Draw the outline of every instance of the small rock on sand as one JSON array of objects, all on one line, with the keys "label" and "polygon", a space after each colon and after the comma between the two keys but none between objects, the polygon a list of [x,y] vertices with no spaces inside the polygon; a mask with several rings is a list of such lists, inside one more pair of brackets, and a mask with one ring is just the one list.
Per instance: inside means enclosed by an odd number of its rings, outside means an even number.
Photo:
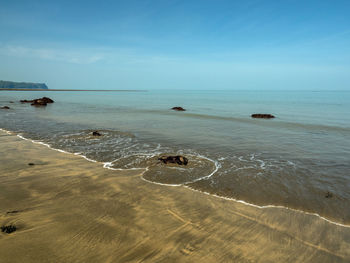
[{"label": "small rock on sand", "polygon": [[6,226],[2,226],[0,227],[2,232],[9,234],[16,231],[17,230],[16,226],[12,225],[4,225]]},{"label": "small rock on sand", "polygon": [[333,197],[333,193],[332,193],[328,191],[325,195],[325,198],[332,198]]}]

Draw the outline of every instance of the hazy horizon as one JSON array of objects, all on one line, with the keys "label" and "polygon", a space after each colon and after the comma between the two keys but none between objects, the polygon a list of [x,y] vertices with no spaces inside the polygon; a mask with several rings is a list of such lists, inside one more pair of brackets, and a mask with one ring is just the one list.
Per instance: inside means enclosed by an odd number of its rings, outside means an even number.
[{"label": "hazy horizon", "polygon": [[164,89],[197,90],[350,90],[350,2],[346,1],[256,1],[150,1],[72,2],[68,1],[52,2],[1,1],[0,18],[0,80],[46,83],[50,89],[123,89],[160,90]]}]

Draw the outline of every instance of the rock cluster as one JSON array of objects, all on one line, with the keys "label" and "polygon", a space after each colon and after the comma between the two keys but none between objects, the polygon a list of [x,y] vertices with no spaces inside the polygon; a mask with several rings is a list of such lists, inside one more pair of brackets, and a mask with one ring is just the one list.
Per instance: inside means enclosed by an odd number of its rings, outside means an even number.
[{"label": "rock cluster", "polygon": [[55,102],[51,99],[47,97],[45,97],[41,98],[32,100],[22,100],[19,102],[24,103],[31,103],[32,106],[45,106],[49,103],[53,103]]},{"label": "rock cluster", "polygon": [[182,156],[163,156],[157,159],[159,160],[165,164],[174,163],[180,165],[187,165],[188,163],[188,159],[186,157]]}]

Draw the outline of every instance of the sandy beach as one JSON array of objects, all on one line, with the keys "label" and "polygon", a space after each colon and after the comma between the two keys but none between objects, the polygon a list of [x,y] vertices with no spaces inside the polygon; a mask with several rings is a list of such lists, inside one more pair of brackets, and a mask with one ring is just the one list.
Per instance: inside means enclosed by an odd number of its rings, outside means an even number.
[{"label": "sandy beach", "polygon": [[319,217],[291,210],[279,208],[258,208],[209,195],[183,187],[173,187],[158,185],[144,181],[140,170],[113,171],[103,168],[101,163],[90,162],[81,157],[52,150],[45,146],[22,139],[15,135],[0,131],[0,226],[15,225],[18,230],[12,233],[0,233],[0,262],[350,262],[350,228],[330,223]]}]

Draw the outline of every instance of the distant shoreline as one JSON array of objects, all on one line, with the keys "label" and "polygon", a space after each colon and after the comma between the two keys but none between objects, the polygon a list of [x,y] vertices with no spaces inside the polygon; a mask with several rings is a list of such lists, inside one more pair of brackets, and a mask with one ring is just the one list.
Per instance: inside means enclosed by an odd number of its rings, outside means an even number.
[{"label": "distant shoreline", "polygon": [[90,90],[72,89],[0,89],[0,91],[80,91],[85,91],[102,92],[147,92],[147,90]]}]

